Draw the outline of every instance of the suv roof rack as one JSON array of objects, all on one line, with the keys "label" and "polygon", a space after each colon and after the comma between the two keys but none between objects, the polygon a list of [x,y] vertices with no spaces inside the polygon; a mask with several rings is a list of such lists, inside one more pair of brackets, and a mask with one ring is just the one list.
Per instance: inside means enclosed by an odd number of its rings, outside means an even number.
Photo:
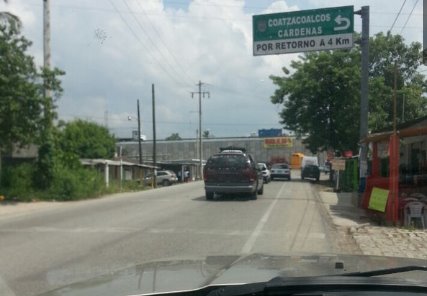
[{"label": "suv roof rack", "polygon": [[228,146],[226,147],[220,147],[220,152],[234,152],[239,151],[243,153],[246,153],[246,148],[234,146]]}]

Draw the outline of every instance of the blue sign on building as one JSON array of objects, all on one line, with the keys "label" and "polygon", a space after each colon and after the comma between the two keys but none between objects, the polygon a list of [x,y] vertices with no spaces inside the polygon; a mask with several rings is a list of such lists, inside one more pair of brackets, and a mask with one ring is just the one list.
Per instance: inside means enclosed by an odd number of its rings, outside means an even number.
[{"label": "blue sign on building", "polygon": [[262,129],[258,130],[258,136],[261,137],[278,137],[282,136],[282,129],[278,129],[272,128],[270,129]]}]

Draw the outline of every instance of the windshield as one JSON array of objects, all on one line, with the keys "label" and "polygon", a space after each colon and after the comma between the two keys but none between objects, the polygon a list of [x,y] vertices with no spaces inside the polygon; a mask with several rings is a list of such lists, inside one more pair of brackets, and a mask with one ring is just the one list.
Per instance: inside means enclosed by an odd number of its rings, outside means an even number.
[{"label": "windshield", "polygon": [[242,155],[224,154],[222,155],[215,155],[209,158],[206,165],[207,168],[213,168],[217,169],[226,168],[245,168],[248,164],[249,166],[250,162],[249,160],[246,156]]},{"label": "windshield", "polygon": [[[123,295],[192,288],[220,283],[248,283],[289,276],[339,274],[408,265],[426,265],[427,253],[427,74],[423,26],[423,1],[411,1],[241,0],[0,0],[0,294],[10,296],[34,296],[60,289],[74,294],[76,287],[91,289],[105,283],[103,291]],[[395,276],[409,280],[423,273],[417,270]],[[359,259],[365,256],[379,256],[373,261]],[[354,260],[342,255],[361,256]]]},{"label": "windshield", "polygon": [[289,167],[288,165],[284,164],[274,164],[272,167],[272,169],[288,169]]}]

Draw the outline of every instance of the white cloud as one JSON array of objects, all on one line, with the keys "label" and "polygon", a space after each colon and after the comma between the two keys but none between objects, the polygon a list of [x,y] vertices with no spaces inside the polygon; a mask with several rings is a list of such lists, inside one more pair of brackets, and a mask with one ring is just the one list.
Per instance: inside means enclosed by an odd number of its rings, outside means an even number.
[{"label": "white cloud", "polygon": [[[105,113],[108,112],[108,125],[118,136],[130,136],[132,129],[136,129],[136,122],[127,120],[128,116],[136,117],[136,100],[140,99],[144,134],[152,138],[151,83],[156,85],[156,110],[158,138],[163,138],[175,132],[184,137],[194,137],[198,124],[198,99],[191,99],[191,93],[198,90],[196,84],[199,80],[207,83],[202,89],[210,92],[211,99],[203,99],[203,119],[204,129],[209,129],[217,136],[246,135],[261,128],[280,127],[278,114],[280,108],[270,103],[270,97],[274,91],[274,87],[268,78],[269,74],[282,75],[281,68],[297,58],[298,54],[256,57],[252,57],[252,14],[330,7],[330,1],[318,0],[298,1],[298,6],[289,1],[245,1],[193,0],[185,7],[168,6],[164,1],[111,0],[83,1],[64,0],[51,2],[52,38],[52,50],[53,64],[68,73],[63,77],[64,95],[59,102],[59,114],[65,119],[78,117],[94,119],[102,125],[105,121]],[[24,24],[24,34],[35,43],[31,50],[40,66],[42,62],[42,0],[13,0],[8,4],[0,3],[0,10],[11,10],[21,18]],[[390,26],[402,2],[384,0],[371,2],[371,35]],[[422,41],[420,34],[422,26],[421,1],[403,32],[408,41]],[[337,6],[354,5],[357,10],[365,3],[361,1],[341,1]],[[414,2],[409,0],[404,12],[407,17]],[[405,17],[397,23],[396,33],[400,33]],[[360,17],[355,15],[356,30],[360,30]]]}]

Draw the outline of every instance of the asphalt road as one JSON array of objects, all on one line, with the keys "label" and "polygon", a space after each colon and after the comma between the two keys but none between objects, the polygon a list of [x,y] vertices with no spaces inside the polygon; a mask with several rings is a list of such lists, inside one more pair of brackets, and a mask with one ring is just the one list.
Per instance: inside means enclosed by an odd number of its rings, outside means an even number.
[{"label": "asphalt road", "polygon": [[315,191],[315,186],[308,181],[303,182],[296,175],[292,181],[274,181],[265,185],[264,194],[254,201],[243,197],[217,198],[211,202],[204,199],[203,182],[195,182],[135,193],[121,194],[96,200],[59,204],[12,215],[0,215],[0,295],[8,296],[12,295],[33,296],[52,289],[142,263],[161,259],[180,258],[202,258],[209,255],[235,255],[255,253],[264,253],[277,255],[294,253],[331,252],[335,250],[333,235],[324,212]]}]

